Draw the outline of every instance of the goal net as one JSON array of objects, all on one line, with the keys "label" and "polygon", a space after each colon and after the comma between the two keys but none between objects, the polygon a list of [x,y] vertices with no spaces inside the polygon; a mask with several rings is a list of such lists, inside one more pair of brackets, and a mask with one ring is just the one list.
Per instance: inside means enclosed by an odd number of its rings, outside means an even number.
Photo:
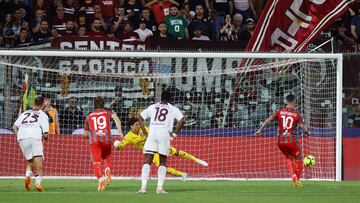
[{"label": "goal net", "polygon": [[[312,154],[316,160],[316,167],[305,167],[303,175],[304,179],[318,179],[341,180],[341,105],[342,55],[336,54],[212,53],[127,52],[53,51],[0,51],[0,154],[4,162],[0,166],[0,176],[23,176],[26,164],[11,129],[15,120],[20,113],[32,107],[35,96],[43,95],[51,99],[51,106],[57,110],[52,112],[56,117],[51,124],[53,129],[48,140],[44,142],[45,157],[44,176],[78,176],[93,177],[92,159],[88,142],[82,138],[84,119],[93,109],[93,99],[98,96],[104,97],[106,109],[113,110],[121,119],[124,133],[128,132],[127,120],[135,116],[149,105],[159,101],[161,91],[168,87],[173,93],[173,104],[181,109],[188,117],[184,128],[172,144],[176,149],[185,151],[209,163],[208,168],[175,155],[168,158],[168,166],[187,173],[193,178],[236,179],[267,179],[288,178],[289,174],[286,160],[277,147],[277,122],[273,121],[264,131],[262,137],[253,136],[263,120],[283,106],[286,95],[293,94],[297,96],[297,107],[310,131],[309,137],[303,137],[301,130],[296,131],[304,155]],[[127,146],[120,151],[113,150],[112,155],[114,176],[125,177],[139,177],[143,160],[142,152],[131,146]],[[114,140],[118,132],[113,130]]]}]

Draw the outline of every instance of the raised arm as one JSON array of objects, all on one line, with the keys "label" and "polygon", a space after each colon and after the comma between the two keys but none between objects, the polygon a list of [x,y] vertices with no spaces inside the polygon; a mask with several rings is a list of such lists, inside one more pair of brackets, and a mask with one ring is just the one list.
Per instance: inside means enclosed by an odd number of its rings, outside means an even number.
[{"label": "raised arm", "polygon": [[138,115],[137,118],[142,131],[145,136],[147,136],[148,133],[146,129],[144,124],[144,120],[141,115]]},{"label": "raised arm", "polygon": [[255,136],[260,136],[261,135],[261,131],[273,120],[273,116],[269,116],[262,124],[260,128],[259,127],[258,131],[255,132]]},{"label": "raised arm", "polygon": [[113,115],[112,113],[112,117],[111,117],[114,121],[116,125],[118,131],[121,137],[123,137],[122,129],[121,124],[121,122],[119,118],[115,112]]}]

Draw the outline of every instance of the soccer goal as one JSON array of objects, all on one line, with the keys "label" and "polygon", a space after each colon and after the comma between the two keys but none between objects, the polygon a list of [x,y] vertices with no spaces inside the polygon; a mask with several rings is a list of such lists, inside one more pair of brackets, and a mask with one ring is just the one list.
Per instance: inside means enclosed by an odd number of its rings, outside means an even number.
[{"label": "soccer goal", "polygon": [[[159,101],[161,90],[169,87],[173,94],[173,104],[181,109],[187,116],[186,126],[172,144],[176,148],[187,152],[210,163],[208,167],[204,167],[194,162],[175,156],[169,158],[167,165],[187,173],[192,178],[217,179],[280,179],[289,177],[286,160],[277,147],[277,123],[273,122],[265,129],[262,137],[253,136],[263,120],[283,106],[286,95],[294,93],[297,98],[297,107],[310,131],[309,137],[303,136],[300,129],[297,133],[304,156],[310,154],[316,158],[315,167],[305,167],[303,175],[305,179],[341,180],[342,98],[342,54],[242,53],[132,52],[88,51],[39,51],[1,50],[0,56],[0,155],[3,160],[0,169],[0,176],[23,176],[25,162],[10,128],[19,113],[31,107],[35,95],[44,95],[50,98],[52,106],[57,110],[59,133],[51,136],[45,144],[44,176],[71,177],[93,177],[92,162],[88,143],[82,137],[83,119],[93,108],[93,99],[97,96],[104,97],[107,109],[111,109],[119,115],[125,133],[129,131],[125,121],[135,116],[150,104]],[[112,152],[114,177],[139,177],[143,158],[142,152],[128,145],[124,150]]]}]

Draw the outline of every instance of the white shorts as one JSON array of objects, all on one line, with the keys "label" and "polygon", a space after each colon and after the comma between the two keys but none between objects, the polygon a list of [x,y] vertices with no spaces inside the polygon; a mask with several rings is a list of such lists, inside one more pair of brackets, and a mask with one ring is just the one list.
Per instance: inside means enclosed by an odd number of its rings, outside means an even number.
[{"label": "white shorts", "polygon": [[144,150],[143,153],[146,154],[152,154],[156,152],[162,155],[168,156],[169,155],[170,141],[170,135],[167,129],[161,130],[157,129],[153,131],[150,130],[150,131],[144,146]]},{"label": "white shorts", "polygon": [[20,140],[19,143],[21,150],[26,160],[31,160],[36,156],[43,156],[43,146],[42,141],[37,139],[31,138],[27,138]]}]

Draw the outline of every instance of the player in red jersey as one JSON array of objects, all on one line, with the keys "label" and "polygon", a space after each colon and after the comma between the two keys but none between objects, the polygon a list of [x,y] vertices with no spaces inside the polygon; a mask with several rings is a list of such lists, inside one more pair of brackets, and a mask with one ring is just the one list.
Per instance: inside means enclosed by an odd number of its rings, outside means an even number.
[{"label": "player in red jersey", "polygon": [[[112,143],[110,118],[113,119],[119,132],[121,137],[122,137],[121,123],[119,117],[114,112],[105,110],[104,107],[104,101],[102,97],[97,97],[94,101],[94,111],[89,114],[86,118],[84,128],[84,136],[88,139],[91,146],[91,149],[93,160],[94,175],[99,179],[99,184],[98,191],[102,191],[105,190],[104,181],[108,184],[111,182],[111,165],[112,165],[110,156],[111,154],[111,147]],[[101,160],[104,160],[105,166],[105,178],[102,177],[101,164]]]},{"label": "player in red jersey", "polygon": [[297,124],[301,127],[304,134],[309,134],[309,131],[303,123],[299,112],[295,110],[296,103],[296,99],[294,95],[291,94],[286,97],[286,102],[287,106],[285,108],[281,108],[273,115],[267,118],[262,124],[259,130],[255,134],[256,136],[260,136],[262,131],[266,125],[270,123],[272,120],[277,119],[279,123],[278,132],[278,147],[288,160],[289,170],[295,187],[301,187],[300,177],[302,172],[303,165],[302,156],[302,152],[297,139],[296,132],[295,134],[296,124]]}]

